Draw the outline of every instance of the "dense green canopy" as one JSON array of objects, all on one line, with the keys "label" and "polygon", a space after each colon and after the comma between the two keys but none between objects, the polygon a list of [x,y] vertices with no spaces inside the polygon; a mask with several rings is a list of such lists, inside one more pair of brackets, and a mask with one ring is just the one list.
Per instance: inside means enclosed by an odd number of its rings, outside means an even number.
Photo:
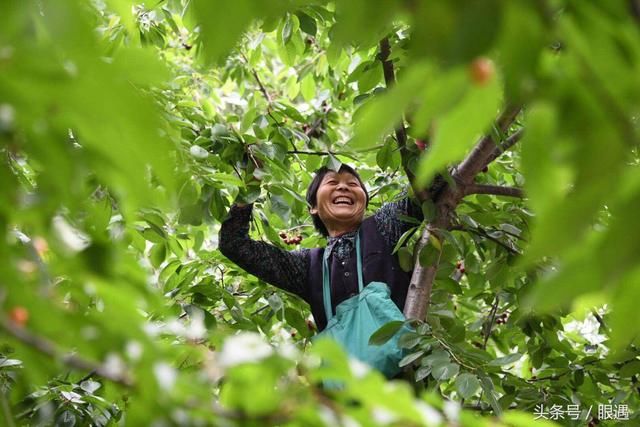
[{"label": "dense green canopy", "polygon": [[[638,153],[640,106],[640,4],[637,0],[453,1],[169,0],[133,5],[125,0],[8,1],[2,3],[0,18],[0,404],[2,425],[393,425],[545,425],[554,421],[563,425],[637,423],[640,408],[636,302],[640,299],[640,174]],[[426,220],[404,235],[396,250],[403,268],[413,271],[416,285],[405,310],[415,331],[403,336],[405,379],[391,381],[351,360],[331,341],[310,345],[314,329],[306,303],[240,270],[217,251],[217,233],[228,209],[236,199],[255,203],[251,235],[286,249],[323,246],[325,240],[314,231],[303,194],[318,166],[339,167],[342,162],[357,167],[372,197],[368,213],[406,193],[420,201]],[[372,339],[381,343],[401,325],[389,324]],[[321,382],[342,380],[342,390],[323,390]]]}]

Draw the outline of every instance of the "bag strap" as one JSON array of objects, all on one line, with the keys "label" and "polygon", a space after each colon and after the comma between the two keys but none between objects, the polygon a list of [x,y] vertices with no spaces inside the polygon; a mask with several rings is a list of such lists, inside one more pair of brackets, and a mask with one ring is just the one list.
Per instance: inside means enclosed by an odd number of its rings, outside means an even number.
[{"label": "bag strap", "polygon": [[[330,273],[328,263],[329,252],[325,250],[323,257],[323,302],[327,323],[333,316],[333,312],[331,306],[331,296]],[[358,284],[359,292],[362,292],[364,286],[363,281],[362,264],[360,242],[360,231],[358,231],[355,238]]]}]

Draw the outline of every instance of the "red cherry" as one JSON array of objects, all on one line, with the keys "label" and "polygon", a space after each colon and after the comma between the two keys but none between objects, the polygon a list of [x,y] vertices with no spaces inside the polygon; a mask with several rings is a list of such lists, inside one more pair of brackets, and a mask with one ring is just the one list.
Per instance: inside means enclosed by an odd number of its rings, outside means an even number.
[{"label": "red cherry", "polygon": [[484,85],[490,81],[493,77],[495,73],[495,68],[492,60],[485,57],[481,57],[476,59],[470,64],[469,69],[470,77],[473,82],[478,85]]},{"label": "red cherry", "polygon": [[485,166],[482,170],[483,173],[487,173],[488,171],[488,166]]},{"label": "red cherry", "polygon": [[280,232],[279,235],[282,239],[285,239],[287,236],[288,235],[284,232]]},{"label": "red cherry", "polygon": [[21,306],[16,306],[11,309],[9,313],[9,317],[13,323],[19,326],[24,326],[27,322],[29,318],[29,313],[27,309]]},{"label": "red cherry", "polygon": [[45,256],[49,249],[48,243],[47,242],[44,238],[40,237],[35,237],[33,240],[33,246],[37,253],[41,258]]},{"label": "red cherry", "polygon": [[316,330],[316,327],[313,321],[309,320],[306,320],[306,322],[308,329],[312,331]]},{"label": "red cherry", "polygon": [[464,267],[462,267],[459,269],[459,270],[463,275],[466,271]]},{"label": "red cherry", "polygon": [[416,139],[415,141],[415,145],[417,146],[420,151],[424,151],[426,147],[426,143],[422,140],[420,139]]}]

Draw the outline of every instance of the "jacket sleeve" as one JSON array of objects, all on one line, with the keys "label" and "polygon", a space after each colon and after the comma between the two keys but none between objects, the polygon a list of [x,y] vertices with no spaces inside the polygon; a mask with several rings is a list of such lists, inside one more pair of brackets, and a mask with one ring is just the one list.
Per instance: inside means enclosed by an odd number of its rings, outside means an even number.
[{"label": "jacket sleeve", "polygon": [[297,295],[306,300],[306,284],[309,265],[309,250],[305,249],[298,251],[287,251],[265,242],[252,240],[249,235],[249,228],[252,212],[252,205],[240,207],[233,205],[230,210],[228,216],[222,224],[219,235],[219,249],[222,254],[247,272],[274,286]]},{"label": "jacket sleeve", "polygon": [[387,244],[392,248],[396,245],[402,235],[412,227],[418,225],[402,217],[413,218],[419,222],[423,221],[423,213],[420,205],[408,196],[405,196],[397,201],[384,204],[374,215],[378,230],[383,236]]}]

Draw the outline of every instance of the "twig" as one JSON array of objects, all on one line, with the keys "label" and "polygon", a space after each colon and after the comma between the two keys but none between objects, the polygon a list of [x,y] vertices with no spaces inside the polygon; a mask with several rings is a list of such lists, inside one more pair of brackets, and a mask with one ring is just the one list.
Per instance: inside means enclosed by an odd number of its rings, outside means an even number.
[{"label": "twig", "polygon": [[254,68],[249,66],[249,62],[245,55],[241,52],[240,54],[244,60],[246,65],[249,69],[251,73],[256,81],[259,87],[260,92],[261,92],[268,104],[267,109],[267,113],[274,121],[278,125],[283,124],[275,118],[271,112],[272,104],[273,101],[270,96],[262,82],[258,74]]},{"label": "twig", "polygon": [[460,226],[454,226],[449,229],[453,230],[470,232],[490,240],[506,249],[510,253],[513,255],[523,255],[519,251],[507,245],[500,240],[490,235],[484,230],[480,228],[472,228]]},{"label": "twig", "polygon": [[244,60],[246,65],[249,67],[250,71],[251,72],[259,87],[260,92],[262,93],[266,100],[268,104],[272,104],[272,100],[261,80],[254,68],[249,66],[249,61],[245,55],[243,54],[245,53],[240,52],[240,54]]},{"label": "twig", "polygon": [[595,309],[591,311],[593,315],[596,319],[600,325],[604,330],[609,331],[609,329],[606,324],[603,318],[599,315]]},{"label": "twig", "polygon": [[499,195],[511,197],[523,198],[524,196],[522,189],[514,187],[508,187],[491,185],[477,184],[469,184],[464,187],[464,196],[475,194],[482,194]]},{"label": "twig", "polygon": [[70,353],[65,353],[59,349],[51,342],[41,337],[34,335],[25,328],[19,326],[4,318],[0,318],[0,328],[4,330],[19,341],[56,360],[60,360],[66,365],[72,368],[84,371],[96,372],[95,374],[110,381],[129,387],[134,384],[127,374],[116,374],[109,371],[100,364],[85,359],[77,355]]},{"label": "twig", "polygon": [[486,350],[487,343],[490,336],[494,324],[497,311],[499,303],[499,296],[497,293],[489,315],[490,319],[485,329],[484,340],[482,349]]},{"label": "twig", "polygon": [[344,155],[343,153],[321,152],[323,151],[306,151],[294,149],[295,150],[291,150],[287,151],[288,154],[292,154],[311,155],[321,156],[340,155]]},{"label": "twig", "polygon": [[[525,381],[530,382],[534,382],[548,380],[555,380],[563,376],[573,372],[571,369],[567,369],[566,371],[558,374],[553,374],[548,376],[528,379]],[[600,359],[598,359],[594,360],[588,361],[581,365],[583,367],[597,363],[601,361]]]},{"label": "twig", "polygon": [[447,344],[445,340],[440,337],[433,335],[434,337],[445,349],[458,364],[472,371],[476,371],[476,367],[472,366],[466,364],[458,358],[452,348]]},{"label": "twig", "polygon": [[355,161],[359,160],[358,159],[352,155],[347,153],[341,152],[335,152],[337,153],[329,152],[321,152],[307,151],[303,151],[295,149],[296,150],[290,150],[286,152],[289,154],[314,155],[321,156],[334,156],[338,155],[342,156],[347,157]]},{"label": "twig", "polygon": [[487,165],[492,162],[510,148],[520,141],[524,133],[524,129],[520,129],[514,133],[506,138],[504,142],[496,147],[491,155],[487,161]]}]

